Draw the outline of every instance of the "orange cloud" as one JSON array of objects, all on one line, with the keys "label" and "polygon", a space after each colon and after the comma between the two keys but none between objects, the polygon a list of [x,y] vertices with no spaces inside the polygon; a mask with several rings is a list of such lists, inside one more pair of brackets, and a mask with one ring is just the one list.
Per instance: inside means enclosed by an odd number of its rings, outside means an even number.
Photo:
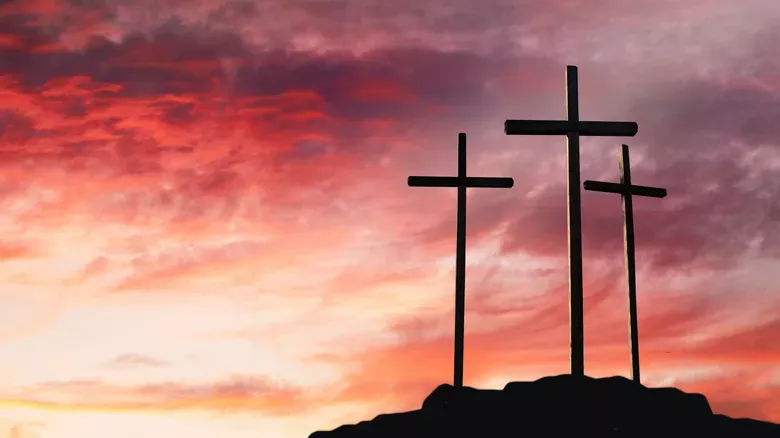
[{"label": "orange cloud", "polygon": [[109,412],[119,411],[124,412],[157,412],[187,410],[204,411],[242,411],[261,412],[281,416],[299,412],[308,406],[300,389],[282,386],[257,378],[234,378],[226,381],[208,384],[163,383],[138,386],[120,386],[97,381],[73,381],[44,383],[0,396],[0,406],[33,408],[45,410]]},{"label": "orange cloud", "polygon": [[32,258],[40,255],[40,251],[37,246],[34,246],[28,242],[12,242],[7,241],[3,242],[0,242],[0,261]]}]

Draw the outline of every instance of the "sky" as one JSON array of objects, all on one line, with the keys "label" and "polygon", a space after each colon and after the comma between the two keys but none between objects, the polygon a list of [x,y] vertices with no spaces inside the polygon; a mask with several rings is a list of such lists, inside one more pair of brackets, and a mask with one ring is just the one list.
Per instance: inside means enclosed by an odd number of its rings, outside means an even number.
[{"label": "sky", "polygon": [[[513,189],[469,189],[467,243],[465,385],[487,388],[569,372],[565,138],[504,135],[505,119],[565,119],[565,67],[579,66],[580,119],[638,122],[636,137],[581,139],[582,180],[619,181],[617,151],[622,141],[631,146],[633,183],[668,188],[667,199],[634,199],[642,383],[706,394],[715,413],[780,422],[780,206],[775,195],[780,191],[780,57],[780,3],[764,0],[479,0],[257,0],[0,0],[0,438],[298,437],[391,412],[418,409],[429,391],[452,380],[455,230],[455,189],[407,187],[408,175],[455,175],[458,132],[468,134],[470,176],[514,177]],[[582,191],[586,373],[591,376],[631,375],[620,196]]]}]

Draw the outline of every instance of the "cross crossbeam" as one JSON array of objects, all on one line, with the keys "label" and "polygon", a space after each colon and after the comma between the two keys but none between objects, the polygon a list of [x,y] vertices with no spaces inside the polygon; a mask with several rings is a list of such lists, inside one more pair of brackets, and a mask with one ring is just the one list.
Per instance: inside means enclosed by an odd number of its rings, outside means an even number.
[{"label": "cross crossbeam", "polygon": [[505,135],[567,135],[567,170],[568,212],[567,217],[569,269],[570,347],[571,375],[584,376],[583,278],[582,273],[581,214],[579,136],[635,136],[639,126],[634,122],[579,121],[577,66],[566,66],[566,103],[567,119],[562,121],[526,120],[505,120]]},{"label": "cross crossbeam", "polygon": [[465,267],[466,245],[466,188],[512,188],[514,183],[512,178],[467,177],[466,160],[466,133],[458,133],[458,177],[430,176],[408,176],[408,185],[415,187],[458,187],[457,206],[456,270],[454,363],[454,387],[459,390],[463,388],[463,380],[464,332],[465,306]]},{"label": "cross crossbeam", "polygon": [[620,137],[629,136],[635,136],[638,131],[638,124],[634,122],[614,122],[592,121],[584,121],[573,123],[567,120],[557,121],[525,120],[505,120],[505,134],[510,135],[566,135],[570,133],[576,133],[581,136],[616,136]]},{"label": "cross crossbeam", "polygon": [[629,343],[631,355],[631,372],[633,380],[640,384],[640,377],[638,335],[638,322],[636,294],[635,242],[634,238],[633,209],[632,196],[641,196],[662,198],[667,195],[666,189],[662,188],[632,185],[631,178],[628,146],[624,144],[618,150],[619,156],[620,184],[595,181],[584,181],[584,190],[621,194],[622,199],[624,238],[624,248],[626,264],[626,275],[628,290],[629,316]]},{"label": "cross crossbeam", "polygon": [[[457,187],[461,184],[458,177],[428,176],[409,176],[407,185],[417,187]],[[509,178],[479,177],[466,177],[464,185],[468,188],[511,188],[513,185],[513,180]]]},{"label": "cross crossbeam", "polygon": [[584,182],[584,189],[590,191],[595,191],[612,193],[623,194],[629,193],[632,195],[659,198],[664,198],[667,194],[666,189],[646,186],[632,185],[628,187],[622,184],[608,182],[594,181],[589,180]]}]

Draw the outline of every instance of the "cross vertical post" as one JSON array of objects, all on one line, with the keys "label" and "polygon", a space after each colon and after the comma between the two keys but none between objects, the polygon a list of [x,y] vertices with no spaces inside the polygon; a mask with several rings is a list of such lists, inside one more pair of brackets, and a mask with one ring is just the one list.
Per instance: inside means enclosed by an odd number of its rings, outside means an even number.
[{"label": "cross vertical post", "polygon": [[466,241],[466,192],[467,188],[466,181],[467,172],[466,165],[466,133],[458,133],[458,170],[457,215],[456,258],[456,272],[454,350],[454,387],[462,388],[463,382],[464,342],[465,298],[465,275]]},{"label": "cross vertical post", "polygon": [[466,200],[467,188],[512,188],[514,183],[513,178],[472,177],[468,177],[466,164],[467,154],[465,133],[458,133],[458,173],[456,177],[427,176],[408,176],[408,185],[412,187],[457,187],[457,224],[456,247],[456,275],[455,308],[454,365],[453,385],[457,391],[463,388],[464,337],[465,301],[466,219]]},{"label": "cross vertical post", "polygon": [[[629,189],[622,196],[622,211],[624,226],[624,251],[628,296],[629,318],[629,342],[631,358],[631,376],[634,381],[640,383],[638,328],[638,319],[636,297],[636,275],[633,212],[633,199]],[[620,147],[619,163],[620,175],[620,183],[627,187],[631,187],[630,162],[627,144]]]},{"label": "cross vertical post", "polygon": [[667,195],[666,189],[661,188],[632,185],[631,180],[629,152],[628,146],[624,144],[618,149],[619,155],[620,184],[595,181],[585,181],[584,190],[614,193],[621,193],[623,218],[625,263],[628,292],[629,324],[629,342],[631,358],[631,379],[638,383],[641,382],[639,360],[638,320],[637,310],[635,252],[633,213],[633,195],[662,198]]},{"label": "cross vertical post", "polygon": [[[571,375],[584,376],[584,326],[582,260],[581,215],[579,135],[576,130],[570,130],[567,134],[567,190],[568,194],[567,199],[568,213],[567,218],[568,240],[569,276],[570,355]],[[566,73],[566,99],[567,121],[574,126],[579,122],[577,66],[567,66]]]}]

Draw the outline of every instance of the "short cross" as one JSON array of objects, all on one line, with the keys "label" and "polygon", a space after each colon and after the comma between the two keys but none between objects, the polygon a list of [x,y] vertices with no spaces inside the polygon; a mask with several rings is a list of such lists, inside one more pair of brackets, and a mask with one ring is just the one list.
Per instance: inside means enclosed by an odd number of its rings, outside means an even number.
[{"label": "short cross", "polygon": [[628,145],[623,144],[619,150],[620,184],[595,181],[584,181],[584,190],[614,193],[622,194],[622,199],[624,234],[624,247],[626,266],[628,289],[629,317],[629,341],[631,353],[631,363],[632,379],[640,384],[640,379],[637,314],[636,295],[635,249],[634,236],[632,195],[660,198],[667,196],[667,189],[651,187],[632,185],[631,181]]},{"label": "short cross", "polygon": [[463,385],[464,314],[465,298],[466,212],[466,188],[511,188],[514,182],[512,178],[467,177],[466,166],[466,133],[458,133],[458,177],[426,176],[408,176],[408,185],[415,187],[458,187],[457,204],[456,284],[454,366],[454,385],[455,389],[461,389]]},{"label": "short cross", "polygon": [[577,66],[566,66],[566,98],[567,120],[559,121],[519,120],[505,120],[505,131],[507,135],[567,135],[568,203],[567,225],[568,229],[570,324],[570,347],[571,375],[584,376],[584,345],[582,265],[580,178],[579,149],[579,136],[635,136],[639,126],[634,122],[600,122],[579,120]]}]

